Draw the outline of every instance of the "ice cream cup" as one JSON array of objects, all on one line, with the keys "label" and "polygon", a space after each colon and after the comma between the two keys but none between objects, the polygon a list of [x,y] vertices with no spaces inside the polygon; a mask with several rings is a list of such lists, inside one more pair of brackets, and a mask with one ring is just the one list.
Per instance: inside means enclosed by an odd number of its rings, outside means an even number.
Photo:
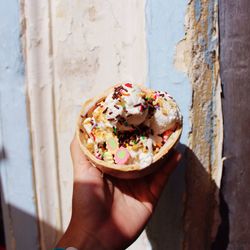
[{"label": "ice cream cup", "polygon": [[[83,105],[77,120],[76,133],[77,138],[81,149],[85,155],[93,165],[99,169],[104,173],[116,177],[124,179],[133,179],[145,176],[153,172],[164,163],[171,154],[172,149],[175,147],[179,140],[182,132],[182,122],[178,123],[175,130],[169,137],[165,143],[155,155],[154,155],[152,163],[148,167],[141,168],[139,164],[125,164],[121,165],[117,164],[112,164],[103,160],[97,158],[86,148],[85,142],[88,136],[85,130],[81,126],[82,122],[85,117],[90,115],[96,107],[96,104],[106,99],[107,95],[111,93],[116,85],[110,88],[104,92],[100,96],[94,97],[86,101]],[[143,86],[140,86],[145,93],[151,90]]]}]

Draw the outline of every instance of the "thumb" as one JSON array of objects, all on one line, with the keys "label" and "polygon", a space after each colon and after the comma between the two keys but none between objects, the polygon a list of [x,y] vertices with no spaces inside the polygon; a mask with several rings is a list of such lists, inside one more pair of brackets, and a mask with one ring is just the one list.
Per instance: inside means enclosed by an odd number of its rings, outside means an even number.
[{"label": "thumb", "polygon": [[93,165],[89,161],[82,151],[80,147],[79,143],[75,135],[70,146],[71,156],[73,164],[74,180],[81,181],[91,180],[94,176],[94,178],[98,177],[99,178],[103,176],[102,172]]},{"label": "thumb", "polygon": [[70,146],[71,156],[73,164],[74,173],[85,170],[88,170],[91,166],[90,162],[88,160],[84,154],[81,149],[78,141],[76,137],[75,135],[72,141]]}]

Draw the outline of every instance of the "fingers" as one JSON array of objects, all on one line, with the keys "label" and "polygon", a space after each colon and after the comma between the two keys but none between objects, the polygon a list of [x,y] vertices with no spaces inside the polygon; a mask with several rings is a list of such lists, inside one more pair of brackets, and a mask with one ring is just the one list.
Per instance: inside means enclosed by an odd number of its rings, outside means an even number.
[{"label": "fingers", "polygon": [[165,164],[157,170],[157,172],[152,175],[150,182],[150,190],[153,195],[157,198],[158,198],[166,183],[168,178],[172,172],[177,166],[181,159],[181,155],[180,153],[175,151],[171,157]]},{"label": "fingers", "polygon": [[81,150],[79,143],[76,137],[75,135],[71,143],[70,148],[73,165],[74,175],[74,179],[81,180],[94,176],[101,177],[102,175],[101,171],[99,170],[90,163],[84,154]]},{"label": "fingers", "polygon": [[75,135],[71,143],[70,147],[71,155],[74,167],[76,169],[80,167],[89,168],[90,163],[89,162],[83,152],[81,151],[79,143],[77,140],[76,136]]}]

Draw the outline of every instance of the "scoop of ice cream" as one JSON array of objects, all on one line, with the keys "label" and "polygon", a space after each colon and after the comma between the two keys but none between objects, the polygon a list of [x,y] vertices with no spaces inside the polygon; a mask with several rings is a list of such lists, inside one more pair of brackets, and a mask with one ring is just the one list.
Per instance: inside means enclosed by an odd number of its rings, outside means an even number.
[{"label": "scoop of ice cream", "polygon": [[126,119],[129,124],[136,126],[142,123],[145,119],[147,115],[147,110],[145,100],[141,97],[143,97],[143,93],[141,88],[138,86],[127,83],[123,85],[124,89],[128,90],[127,91],[125,95],[124,94],[123,99],[125,103],[125,111],[122,116]]},{"label": "scoop of ice cream", "polygon": [[147,113],[147,109],[145,101],[143,98],[143,94],[142,90],[139,86],[130,84],[131,83],[127,83],[122,85],[115,88],[113,93],[110,93],[107,97],[105,101],[105,105],[107,109],[105,113],[106,113],[107,120],[111,122],[112,124],[116,125],[119,130],[130,130],[132,126],[136,126],[142,123],[146,119]]},{"label": "scoop of ice cream", "polygon": [[155,111],[153,115],[149,120],[150,126],[154,131],[155,134],[162,134],[163,132],[172,128],[176,125],[176,123],[181,121],[181,116],[179,108],[169,95],[164,92],[159,92],[159,90],[156,94],[154,103],[157,106]]},{"label": "scoop of ice cream", "polygon": [[153,160],[154,155],[153,150],[153,140],[150,138],[145,137],[141,137],[138,143],[129,148],[130,156],[131,154],[131,163],[137,162],[138,163],[139,163],[141,168],[143,168],[151,164]]}]

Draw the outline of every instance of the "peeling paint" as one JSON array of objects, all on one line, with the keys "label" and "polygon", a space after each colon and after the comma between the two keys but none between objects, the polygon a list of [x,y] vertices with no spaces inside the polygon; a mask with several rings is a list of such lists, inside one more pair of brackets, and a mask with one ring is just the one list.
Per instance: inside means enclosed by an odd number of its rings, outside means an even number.
[{"label": "peeling paint", "polygon": [[202,3],[201,0],[195,0],[195,14],[196,22],[198,22],[200,20],[201,16],[202,5],[201,7]]},{"label": "peeling paint", "polygon": [[[148,78],[147,83],[150,87],[167,91],[175,98],[180,106],[181,111],[183,115],[184,128],[180,143],[187,144],[190,127],[189,116],[189,110],[191,103],[192,92],[190,83],[187,75],[190,58],[187,54],[186,47],[186,40],[182,39],[185,34],[184,26],[185,16],[188,1],[183,1],[159,0],[161,1],[148,0],[146,9],[147,27],[148,57]],[[184,207],[183,204],[183,197],[185,193],[185,166],[183,161],[182,163],[170,178],[167,186],[163,194],[155,213],[146,230],[153,249],[181,249],[183,236],[182,225]],[[183,152],[184,145],[180,148]]]},{"label": "peeling paint", "polygon": [[[219,219],[216,212],[218,190],[221,177],[222,124],[220,92],[218,41],[218,0],[152,1],[130,0],[125,2],[110,0],[79,1],[59,0],[35,2],[31,0],[23,0],[25,6],[22,25],[25,36],[25,56],[27,64],[27,80],[34,162],[37,192],[39,217],[58,230],[66,228],[70,217],[71,207],[72,175],[69,145],[75,130],[74,120],[83,101],[105,89],[112,84],[122,81],[145,83],[153,88],[167,90],[178,100],[184,117],[184,130],[181,143],[186,144],[187,171],[185,188],[185,165],[180,166],[171,177],[156,212],[147,229],[130,249],[148,249],[156,247],[170,249],[206,249],[211,245]],[[60,233],[49,230],[41,223],[40,228],[43,249],[54,242]],[[47,185],[43,185],[48,179],[54,180]],[[8,65],[4,65],[7,73],[10,69]],[[45,205],[48,196],[50,201],[49,205]],[[186,190],[185,202],[183,205],[183,197]],[[184,232],[180,229],[184,223]],[[146,51],[146,41],[148,46]]]},{"label": "peeling paint", "polygon": [[186,196],[184,229],[185,231],[183,245],[185,249],[209,249],[218,226],[218,193],[222,169],[222,117],[220,96],[221,92],[219,73],[218,32],[218,2],[215,0],[194,0],[189,2],[186,18],[186,37],[178,44],[179,52],[184,54],[184,66],[178,62],[178,56],[177,54],[176,66],[188,73],[189,78],[191,82],[193,91],[192,96],[191,117],[192,129],[189,135],[189,145],[190,149],[187,153],[187,165],[186,186],[187,192]]}]

